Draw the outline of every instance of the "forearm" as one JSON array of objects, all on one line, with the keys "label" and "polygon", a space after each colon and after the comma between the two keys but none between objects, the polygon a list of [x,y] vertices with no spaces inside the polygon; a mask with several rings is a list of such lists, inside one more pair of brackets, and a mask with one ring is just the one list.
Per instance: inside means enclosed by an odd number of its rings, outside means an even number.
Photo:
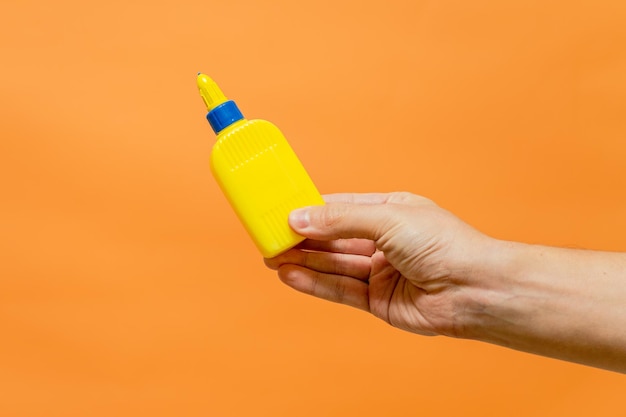
[{"label": "forearm", "polygon": [[466,318],[467,337],[501,345],[520,350],[626,373],[626,254],[555,248],[497,241],[489,252],[489,260],[475,270],[476,275],[470,285],[471,300]]}]

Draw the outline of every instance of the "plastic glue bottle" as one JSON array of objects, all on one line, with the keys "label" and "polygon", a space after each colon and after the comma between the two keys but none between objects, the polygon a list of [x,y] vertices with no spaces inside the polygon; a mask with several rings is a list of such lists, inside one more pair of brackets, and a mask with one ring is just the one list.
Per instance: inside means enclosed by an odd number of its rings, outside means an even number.
[{"label": "plastic glue bottle", "polygon": [[270,122],[262,120],[246,120],[233,100],[227,99],[214,81],[204,74],[199,73],[197,79],[200,94],[208,110],[207,119],[217,136],[217,140],[212,149],[210,160],[211,170],[220,187],[245,228],[264,257],[271,258],[291,248],[305,239],[297,234],[288,226],[288,215],[294,209],[306,206],[324,204],[323,200],[303,166],[279,129]]}]

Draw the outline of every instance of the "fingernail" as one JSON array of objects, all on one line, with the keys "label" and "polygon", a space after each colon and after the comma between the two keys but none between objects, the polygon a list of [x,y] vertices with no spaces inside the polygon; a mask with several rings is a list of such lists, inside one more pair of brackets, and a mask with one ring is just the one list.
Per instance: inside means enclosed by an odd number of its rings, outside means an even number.
[{"label": "fingernail", "polygon": [[310,225],[310,221],[309,212],[305,207],[301,209],[297,209],[291,212],[289,216],[289,222],[291,226],[297,229],[304,229]]}]

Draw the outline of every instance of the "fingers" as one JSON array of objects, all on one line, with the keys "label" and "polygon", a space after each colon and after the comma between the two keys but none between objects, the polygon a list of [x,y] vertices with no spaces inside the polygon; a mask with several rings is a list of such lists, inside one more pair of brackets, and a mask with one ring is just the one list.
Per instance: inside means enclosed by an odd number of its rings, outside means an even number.
[{"label": "fingers", "polygon": [[290,264],[300,266],[318,272],[328,274],[340,275],[365,281],[369,279],[370,272],[371,258],[367,256],[339,253],[317,252],[313,252],[296,249],[292,249],[274,258],[265,260],[266,265],[272,269],[278,269],[283,265]]},{"label": "fingers", "polygon": [[287,264],[282,266],[278,270],[278,277],[287,285],[303,293],[327,300],[352,306],[369,312],[368,284],[362,281],[343,276],[315,271],[296,265]]},{"label": "fingers", "polygon": [[391,193],[340,193],[324,195],[323,197],[326,203],[337,203],[360,204],[384,204],[388,203],[413,205],[422,202],[431,201],[423,197],[407,192],[395,192]]},{"label": "fingers", "polygon": [[344,203],[334,203],[321,206],[312,206],[292,211],[289,217],[289,223],[296,233],[314,240],[324,240],[360,238],[376,241],[388,230],[392,227],[396,220],[394,207],[380,204],[369,204],[365,205]]},{"label": "fingers", "polygon": [[338,193],[336,194],[332,194],[324,195],[323,197],[326,203],[339,203],[362,204],[384,204],[388,199],[390,194],[386,193]]},{"label": "fingers", "polygon": [[312,240],[307,239],[296,247],[300,249],[324,252],[330,252],[352,254],[357,255],[370,256],[375,252],[376,248],[375,244],[371,240],[363,239],[342,239],[327,241]]},{"label": "fingers", "polygon": [[397,193],[343,194],[336,194],[324,196],[327,205],[307,207],[293,211],[289,217],[289,224],[296,232],[311,239],[322,240],[361,238],[376,241],[393,226],[398,223],[397,214],[401,206],[416,206],[433,203],[426,198],[405,192],[395,192]]}]

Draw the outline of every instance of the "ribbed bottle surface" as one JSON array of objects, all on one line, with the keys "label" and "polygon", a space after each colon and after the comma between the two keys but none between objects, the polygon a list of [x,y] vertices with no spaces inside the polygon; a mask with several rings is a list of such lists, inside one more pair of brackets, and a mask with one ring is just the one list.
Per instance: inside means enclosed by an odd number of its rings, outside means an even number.
[{"label": "ribbed bottle surface", "polygon": [[268,127],[264,123],[257,120],[253,120],[242,126],[236,128],[224,135],[218,146],[231,170],[233,171],[238,169],[269,152],[277,146],[276,139],[270,135],[264,134]]},{"label": "ribbed bottle surface", "polygon": [[262,217],[263,226],[267,229],[269,235],[277,248],[281,248],[292,245],[293,239],[304,240],[297,236],[290,228],[285,226],[289,213],[296,208],[302,207],[311,204],[305,193],[299,192],[289,197],[285,200],[263,214]]},{"label": "ribbed bottle surface", "polygon": [[323,204],[321,197],[295,154],[278,129],[270,123],[260,120],[252,120],[234,127],[221,135],[212,152],[212,166],[216,177],[228,199],[264,256],[274,256],[300,242],[304,239],[292,231],[288,224],[288,215],[293,209],[309,205]]}]

